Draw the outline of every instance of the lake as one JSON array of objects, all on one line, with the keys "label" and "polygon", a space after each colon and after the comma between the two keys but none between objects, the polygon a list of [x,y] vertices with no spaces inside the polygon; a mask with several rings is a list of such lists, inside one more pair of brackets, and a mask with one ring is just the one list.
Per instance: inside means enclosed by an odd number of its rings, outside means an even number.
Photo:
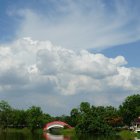
[{"label": "lake", "polygon": [[[0,133],[0,140],[127,140],[127,139],[123,139],[118,136],[111,137],[99,136],[91,136],[87,135],[77,136],[68,136],[58,135],[54,135],[45,133],[42,135],[43,134],[38,134],[34,133],[36,134],[26,133],[18,133],[20,132],[16,133],[17,132],[13,133],[15,132],[10,133],[2,132],[4,133]],[[140,140],[140,139],[136,138],[132,139],[131,140]],[[131,139],[128,139],[129,140]]]}]

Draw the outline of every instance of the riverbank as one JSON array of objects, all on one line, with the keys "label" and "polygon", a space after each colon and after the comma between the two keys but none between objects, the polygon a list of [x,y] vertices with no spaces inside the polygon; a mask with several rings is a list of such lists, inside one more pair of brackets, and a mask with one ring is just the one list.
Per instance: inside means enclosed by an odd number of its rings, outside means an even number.
[{"label": "riverbank", "polygon": [[36,129],[33,131],[32,131],[28,128],[6,128],[4,129],[0,128],[0,132],[14,133],[32,133],[32,132],[36,133],[43,134],[43,130],[41,129]]},{"label": "riverbank", "polygon": [[70,128],[72,129],[63,129],[59,132],[63,135],[66,136],[68,135],[71,136],[76,135],[75,128]]},{"label": "riverbank", "polygon": [[[134,139],[136,137],[140,138],[140,133],[136,133],[132,131],[126,130],[121,130],[121,131],[115,134],[116,135],[122,138],[123,139]],[[60,131],[60,134],[66,136],[72,136],[76,135],[75,129],[74,128],[72,129],[64,129]]]},{"label": "riverbank", "polygon": [[119,135],[121,138],[126,139],[134,139],[136,137],[140,138],[140,133],[136,133],[132,131],[128,130],[124,130],[120,131],[117,135]]},{"label": "riverbank", "polygon": [[[135,133],[131,131],[127,130],[123,130],[115,134],[118,136],[123,139],[134,139],[136,137],[140,138],[140,133]],[[9,133],[18,133],[29,134],[33,133],[29,128],[21,128],[23,129],[15,128],[7,128],[5,129],[0,129],[0,133],[4,133],[2,132]],[[57,135],[71,136],[75,136],[76,134],[76,132],[74,128],[70,129],[62,129],[59,131],[58,131]],[[35,131],[34,129],[34,133],[40,134],[43,134],[43,130],[41,129],[36,129]]]}]

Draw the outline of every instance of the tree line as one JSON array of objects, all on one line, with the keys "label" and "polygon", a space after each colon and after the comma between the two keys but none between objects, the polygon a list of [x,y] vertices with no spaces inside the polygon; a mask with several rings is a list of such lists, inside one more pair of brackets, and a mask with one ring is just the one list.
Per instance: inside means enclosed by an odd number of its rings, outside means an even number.
[{"label": "tree line", "polygon": [[133,94],[135,95],[128,96],[124,101],[119,107],[120,108],[116,108],[112,106],[98,106],[90,105],[90,103],[86,102],[82,102],[77,108],[73,108],[70,113],[70,115],[65,115],[54,117],[48,114],[44,113],[43,112],[40,107],[34,106],[33,106],[26,110],[21,110],[12,108],[6,101],[0,101],[0,128],[4,129],[7,128],[22,128],[26,127],[30,129],[30,130],[34,130],[38,128],[43,128],[46,123],[57,120],[62,121],[63,121],[74,127],[75,127],[76,132],[81,133],[95,133],[99,134],[100,133],[107,134],[123,126],[130,126],[134,119],[140,116],[140,95],[138,94]]}]

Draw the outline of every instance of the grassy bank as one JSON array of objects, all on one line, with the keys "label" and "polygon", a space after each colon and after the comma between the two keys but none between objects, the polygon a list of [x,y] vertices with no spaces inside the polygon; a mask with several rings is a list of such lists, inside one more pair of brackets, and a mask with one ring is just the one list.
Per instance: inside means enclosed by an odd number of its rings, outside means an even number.
[{"label": "grassy bank", "polygon": [[131,131],[127,130],[123,130],[119,132],[118,135],[124,139],[129,139],[127,140],[132,139],[138,136],[137,135],[137,134]]},{"label": "grassy bank", "polygon": [[[25,133],[28,134],[26,133],[31,133],[33,132],[28,128],[6,128],[4,129],[0,129],[0,132],[4,132],[13,133]],[[36,129],[33,131],[34,133],[38,133],[42,134],[43,132],[43,130],[41,129]]]},{"label": "grassy bank", "polygon": [[75,129],[73,128],[71,129],[62,129],[60,132],[61,134],[67,136],[67,135],[71,136],[76,135]]},{"label": "grassy bank", "polygon": [[[118,136],[125,140],[132,140],[136,137],[140,138],[140,134],[138,132],[137,134],[131,131],[127,130],[122,130],[116,134],[118,135]],[[0,129],[0,134],[1,132],[10,133],[19,133],[28,134],[32,134],[32,131],[28,128],[24,128],[20,129],[16,128],[7,128],[5,129]],[[74,128],[70,129],[61,129],[58,131],[54,132],[54,134],[68,136],[76,136],[76,133]],[[37,129],[33,131],[35,132],[33,133],[39,134],[43,134],[43,130],[41,129]],[[52,133],[53,135],[53,132]]]}]

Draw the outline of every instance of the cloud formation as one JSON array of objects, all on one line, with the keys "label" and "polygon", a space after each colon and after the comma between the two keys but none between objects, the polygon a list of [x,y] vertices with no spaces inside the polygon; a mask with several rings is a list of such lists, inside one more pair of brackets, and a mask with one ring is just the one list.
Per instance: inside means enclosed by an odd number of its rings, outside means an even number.
[{"label": "cloud formation", "polygon": [[82,0],[75,1],[71,0],[66,1],[62,0],[58,1],[55,0],[50,2],[44,0],[44,5],[50,5],[50,9],[44,10],[45,9],[40,10],[29,8],[21,8],[15,11],[15,13],[10,15],[14,16],[18,14],[22,19],[20,26],[17,31],[17,37],[19,38],[23,37],[28,36],[32,37],[34,39],[45,40],[49,40],[54,43],[69,49],[77,49],[75,50],[83,49],[87,49],[92,48],[98,50],[118,45],[125,44],[136,41],[140,40],[140,35],[139,37],[140,31],[140,21],[138,17],[139,9],[139,2],[134,1],[130,0],[114,0],[109,2],[102,0],[93,0],[92,2],[89,0],[84,1]]},{"label": "cloud formation", "polygon": [[[21,105],[19,106],[24,108],[34,104],[42,107],[46,111],[53,114],[66,113],[73,107],[77,105],[82,101],[88,101],[96,105],[117,105],[128,95],[135,91],[139,90],[140,80],[138,77],[140,76],[140,69],[136,68],[130,68],[126,67],[127,62],[123,56],[118,56],[115,58],[109,58],[101,54],[97,54],[91,53],[86,50],[82,50],[78,52],[58,46],[53,45],[50,41],[37,41],[30,38],[25,38],[14,41],[13,43],[5,45],[0,45],[0,98],[5,99],[9,101],[16,106]],[[59,111],[63,110],[64,112]]]}]

